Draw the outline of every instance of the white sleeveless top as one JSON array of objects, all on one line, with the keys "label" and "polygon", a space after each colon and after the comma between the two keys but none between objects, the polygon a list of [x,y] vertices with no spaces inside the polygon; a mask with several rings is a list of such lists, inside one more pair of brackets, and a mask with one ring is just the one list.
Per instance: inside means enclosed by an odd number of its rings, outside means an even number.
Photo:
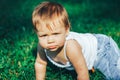
[{"label": "white sleeveless top", "polygon": [[[95,58],[96,60],[97,52],[97,41],[96,37],[92,34],[88,33],[85,34],[73,32],[70,32],[68,36],[66,37],[66,41],[72,39],[76,40],[78,42],[82,48],[82,52],[86,62],[88,69],[89,70],[91,70],[94,64]],[[74,69],[71,63],[69,62],[68,61],[65,65],[63,64],[58,63],[52,60],[47,54],[48,54],[46,50],[45,51],[46,55],[49,61],[53,63],[55,65],[62,68],[65,68],[69,70],[73,70]],[[64,49],[64,53],[66,60],[70,61],[67,59],[66,52],[66,44],[65,42]]]}]

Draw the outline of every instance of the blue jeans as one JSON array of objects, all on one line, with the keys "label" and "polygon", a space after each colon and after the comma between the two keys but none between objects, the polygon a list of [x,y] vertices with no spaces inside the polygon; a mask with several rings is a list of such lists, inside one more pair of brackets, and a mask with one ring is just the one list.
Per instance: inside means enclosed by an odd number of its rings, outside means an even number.
[{"label": "blue jeans", "polygon": [[98,49],[97,53],[98,51],[97,56],[97,58],[94,64],[94,68],[99,70],[106,76],[107,80],[120,80],[120,50],[115,42],[112,38],[105,35],[99,34],[95,34],[96,37],[98,41]]}]

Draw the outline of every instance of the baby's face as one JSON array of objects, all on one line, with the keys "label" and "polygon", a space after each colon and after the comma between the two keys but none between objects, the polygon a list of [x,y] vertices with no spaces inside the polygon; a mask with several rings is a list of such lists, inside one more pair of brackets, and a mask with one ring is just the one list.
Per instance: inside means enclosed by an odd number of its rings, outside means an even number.
[{"label": "baby's face", "polygon": [[57,26],[53,27],[41,27],[39,31],[37,32],[39,40],[39,42],[42,47],[51,51],[55,51],[62,47],[63,47],[63,46],[65,42],[67,34],[68,36],[69,30],[69,29],[64,28],[66,27],[60,26]]}]

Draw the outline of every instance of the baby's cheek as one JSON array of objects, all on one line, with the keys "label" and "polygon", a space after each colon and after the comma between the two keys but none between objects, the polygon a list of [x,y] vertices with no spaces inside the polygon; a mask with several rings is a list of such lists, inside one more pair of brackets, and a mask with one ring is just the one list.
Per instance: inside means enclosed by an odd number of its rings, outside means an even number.
[{"label": "baby's cheek", "polygon": [[45,48],[46,44],[44,42],[40,41],[39,43],[41,46],[41,47]]},{"label": "baby's cheek", "polygon": [[66,43],[64,42],[66,41],[62,40],[58,42],[60,43],[59,44],[62,46]]}]

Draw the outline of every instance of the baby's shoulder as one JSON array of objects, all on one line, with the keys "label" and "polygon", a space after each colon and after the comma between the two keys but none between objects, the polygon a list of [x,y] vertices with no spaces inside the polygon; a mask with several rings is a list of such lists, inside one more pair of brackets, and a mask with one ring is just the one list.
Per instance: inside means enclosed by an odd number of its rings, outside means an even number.
[{"label": "baby's shoulder", "polygon": [[73,39],[70,39],[66,41],[66,48],[69,50],[76,48],[76,47],[80,47],[81,49],[81,47],[77,40]]}]

